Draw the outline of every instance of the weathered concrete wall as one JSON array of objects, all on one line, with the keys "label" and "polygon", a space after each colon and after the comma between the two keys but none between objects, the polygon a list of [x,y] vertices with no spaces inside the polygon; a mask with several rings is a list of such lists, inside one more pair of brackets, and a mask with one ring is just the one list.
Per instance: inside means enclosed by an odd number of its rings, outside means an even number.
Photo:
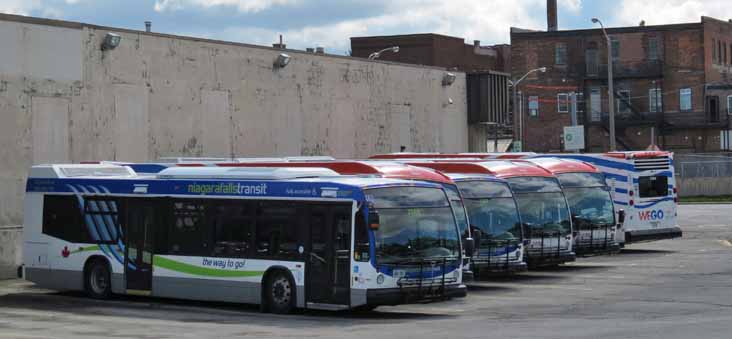
[{"label": "weathered concrete wall", "polygon": [[732,195],[732,177],[705,177],[685,178],[677,177],[677,182],[679,189],[679,195],[683,197],[704,196],[728,196]]},{"label": "weathered concrete wall", "polygon": [[[32,164],[69,161],[110,160],[146,161],[165,156],[231,156],[330,155],[338,157],[365,157],[373,153],[398,151],[403,144],[410,151],[468,151],[465,76],[462,72],[452,86],[441,85],[446,70],[287,51],[292,57],[290,64],[281,70],[273,67],[274,58],[283,51],[259,47],[104,28],[71,23],[48,22],[3,15],[0,21],[0,112],[0,225],[22,225],[22,202],[26,172]],[[102,51],[100,47],[105,34],[112,30],[122,36],[121,44],[114,50]]]},{"label": "weathered concrete wall", "polygon": [[21,261],[21,252],[22,230],[22,226],[0,226],[0,279],[11,278],[17,276],[17,268]]}]

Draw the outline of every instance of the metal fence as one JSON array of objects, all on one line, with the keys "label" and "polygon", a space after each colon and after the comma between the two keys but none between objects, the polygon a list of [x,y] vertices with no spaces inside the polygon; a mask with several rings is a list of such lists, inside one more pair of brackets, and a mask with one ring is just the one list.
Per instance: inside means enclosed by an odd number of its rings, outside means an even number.
[{"label": "metal fence", "polygon": [[706,177],[710,178],[721,177],[732,177],[732,154],[726,153],[718,154],[677,154],[674,156],[675,160],[675,171],[678,176],[682,178],[697,178]]}]

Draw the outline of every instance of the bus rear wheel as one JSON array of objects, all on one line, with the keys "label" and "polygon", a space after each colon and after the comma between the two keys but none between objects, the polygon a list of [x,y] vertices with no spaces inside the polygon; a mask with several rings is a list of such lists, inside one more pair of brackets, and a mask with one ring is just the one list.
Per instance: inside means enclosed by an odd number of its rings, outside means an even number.
[{"label": "bus rear wheel", "polygon": [[88,296],[95,299],[107,299],[111,294],[111,276],[109,266],[101,260],[94,260],[88,264],[85,273],[85,291]]},{"label": "bus rear wheel", "polygon": [[294,308],[294,291],[295,287],[288,275],[280,271],[277,271],[270,275],[266,285],[267,308],[270,312],[278,314],[286,314],[291,313]]}]

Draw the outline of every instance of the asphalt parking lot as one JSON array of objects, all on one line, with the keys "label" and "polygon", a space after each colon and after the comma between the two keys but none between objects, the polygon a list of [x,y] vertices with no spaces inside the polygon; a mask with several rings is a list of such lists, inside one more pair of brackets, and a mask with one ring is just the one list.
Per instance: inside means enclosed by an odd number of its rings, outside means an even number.
[{"label": "asphalt parking lot", "polygon": [[359,338],[368,337],[401,338],[732,338],[732,205],[682,205],[679,212],[685,238],[630,246],[619,255],[584,259],[555,270],[525,273],[512,278],[470,284],[469,298],[440,303],[379,308],[372,313],[352,314],[317,312],[282,316],[259,313],[256,306],[120,297],[110,301],[92,301],[78,294],[58,293],[36,289],[21,280],[0,281],[0,338],[131,338],[272,337]]}]

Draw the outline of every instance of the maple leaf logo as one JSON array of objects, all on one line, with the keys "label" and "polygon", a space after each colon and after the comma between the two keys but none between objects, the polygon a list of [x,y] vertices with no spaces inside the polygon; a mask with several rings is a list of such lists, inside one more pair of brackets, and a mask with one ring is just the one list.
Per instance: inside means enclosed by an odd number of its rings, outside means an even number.
[{"label": "maple leaf logo", "polygon": [[65,246],[61,253],[64,258],[68,258],[71,253],[70,252],[68,249],[69,248]]}]

